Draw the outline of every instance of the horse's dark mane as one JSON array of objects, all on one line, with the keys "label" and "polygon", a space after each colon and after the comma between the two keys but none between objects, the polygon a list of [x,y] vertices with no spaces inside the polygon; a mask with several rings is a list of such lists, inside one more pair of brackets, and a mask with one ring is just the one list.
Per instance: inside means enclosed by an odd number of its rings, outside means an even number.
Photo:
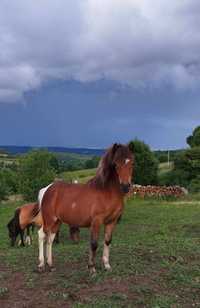
[{"label": "horse's dark mane", "polygon": [[128,147],[120,144],[114,144],[113,146],[109,148],[101,159],[98,166],[96,174],[91,180],[89,180],[87,184],[96,188],[102,189],[103,188],[107,187],[112,184],[116,184],[120,182],[119,181],[115,170],[114,157],[116,157],[118,161],[122,160],[130,155],[130,151]]}]

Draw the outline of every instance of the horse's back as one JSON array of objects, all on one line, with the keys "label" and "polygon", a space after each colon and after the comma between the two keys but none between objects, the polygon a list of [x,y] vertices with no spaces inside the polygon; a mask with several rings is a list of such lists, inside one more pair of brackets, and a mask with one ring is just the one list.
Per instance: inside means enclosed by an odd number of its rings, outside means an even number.
[{"label": "horse's back", "polygon": [[32,218],[33,220],[32,214],[34,209],[37,204],[38,203],[30,203],[23,205],[20,209],[20,214],[19,219],[21,228],[24,229],[28,224],[32,223]]}]

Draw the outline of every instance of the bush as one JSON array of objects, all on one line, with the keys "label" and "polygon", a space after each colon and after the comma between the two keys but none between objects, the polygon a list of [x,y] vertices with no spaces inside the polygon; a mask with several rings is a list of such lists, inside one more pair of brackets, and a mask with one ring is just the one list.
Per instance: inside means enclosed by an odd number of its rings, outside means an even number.
[{"label": "bush", "polygon": [[97,156],[93,156],[93,157],[85,162],[85,169],[89,169],[96,168],[98,165],[100,159],[101,158]]},{"label": "bush", "polygon": [[193,193],[197,193],[200,192],[200,176],[198,176],[198,177],[192,180],[188,187],[189,192]]},{"label": "bush", "polygon": [[157,184],[158,165],[158,161],[155,156],[155,155],[150,149],[148,145],[147,146],[144,142],[137,140],[135,140],[130,142],[130,148],[134,154],[135,159],[133,171],[133,178],[134,182],[138,184],[143,185]]},{"label": "bush", "polygon": [[56,165],[54,155],[45,150],[38,150],[36,151],[32,151],[27,154],[20,159],[19,168],[19,190],[27,201],[32,201],[37,199],[38,192],[41,188],[46,186],[52,182],[55,178],[56,174],[55,165]]},{"label": "bush", "polygon": [[195,128],[192,134],[193,135],[188,136],[186,140],[189,146],[191,147],[195,147],[200,146],[200,126],[199,126]]},{"label": "bush", "polygon": [[0,173],[0,201],[3,200],[5,200],[7,196],[9,193],[9,189],[5,179],[5,176],[3,170],[1,170]]}]

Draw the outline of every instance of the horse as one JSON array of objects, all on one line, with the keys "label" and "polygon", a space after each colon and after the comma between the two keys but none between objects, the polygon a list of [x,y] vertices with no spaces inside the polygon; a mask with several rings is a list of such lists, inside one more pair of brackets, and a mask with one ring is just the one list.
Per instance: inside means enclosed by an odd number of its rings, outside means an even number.
[{"label": "horse", "polygon": [[46,245],[46,256],[47,266],[50,271],[54,269],[52,259],[52,245],[56,234],[61,223],[72,225],[78,227],[83,227],[90,228],[90,243],[88,267],[91,273],[96,273],[95,263],[95,259],[98,245],[98,241],[101,225],[104,225],[104,243],[102,261],[106,271],[111,269],[109,261],[109,253],[113,230],[124,209],[124,198],[129,191],[131,184],[131,180],[133,167],[134,157],[128,145],[124,145],[116,143],[108,149],[101,159],[98,166],[97,171],[95,176],[85,184],[69,184],[62,181],[56,182],[48,188],[43,198],[41,206],[41,213],[43,221],[43,226],[38,230],[39,252],[39,257],[38,272],[45,271],[44,242]]},{"label": "horse", "polygon": [[33,217],[32,213],[33,213],[34,209],[39,205],[36,203],[28,203],[15,210],[14,217],[8,222],[7,227],[9,232],[9,236],[11,241],[11,246],[14,246],[16,241],[17,236],[20,235],[21,241],[20,245],[25,247],[24,238],[24,232],[26,229],[27,233],[27,234],[25,242],[29,245],[31,244],[30,228],[32,227],[32,233],[33,231],[34,225],[36,225],[41,228],[43,221],[42,223],[42,218],[41,213],[39,213]]},{"label": "horse", "polygon": [[[35,224],[37,227],[41,227],[43,223],[42,218],[40,211],[33,217],[32,213],[36,210],[34,209],[39,207],[37,203],[28,203],[30,204],[25,204],[15,210],[13,218],[9,221],[7,225],[10,241],[11,246],[14,246],[18,235],[20,235],[20,240],[18,244],[20,246],[25,247],[25,244],[31,245],[32,240],[30,231],[31,229],[33,234]],[[78,228],[74,226],[70,226],[70,238],[74,243],[78,243],[80,239],[79,234],[79,230]],[[57,243],[59,243],[59,229],[56,234],[55,241]],[[24,234],[26,230],[26,235],[25,242],[24,241]]]}]

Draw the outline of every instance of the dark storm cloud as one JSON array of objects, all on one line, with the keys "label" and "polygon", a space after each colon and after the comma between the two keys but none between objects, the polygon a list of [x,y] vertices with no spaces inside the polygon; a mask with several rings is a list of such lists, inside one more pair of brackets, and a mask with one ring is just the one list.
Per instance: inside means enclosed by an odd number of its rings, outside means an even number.
[{"label": "dark storm cloud", "polygon": [[198,0],[151,1],[147,0],[103,0],[99,1],[89,0],[84,1],[70,0],[46,1],[16,0],[10,1],[2,0],[0,4],[0,102],[23,101],[24,93],[42,86],[47,82],[58,79],[67,80],[73,79],[82,82],[86,82],[104,79],[116,81],[123,85],[137,88],[164,88],[168,85],[180,90],[194,89],[200,85],[200,62],[199,58],[200,44],[200,5]]}]

